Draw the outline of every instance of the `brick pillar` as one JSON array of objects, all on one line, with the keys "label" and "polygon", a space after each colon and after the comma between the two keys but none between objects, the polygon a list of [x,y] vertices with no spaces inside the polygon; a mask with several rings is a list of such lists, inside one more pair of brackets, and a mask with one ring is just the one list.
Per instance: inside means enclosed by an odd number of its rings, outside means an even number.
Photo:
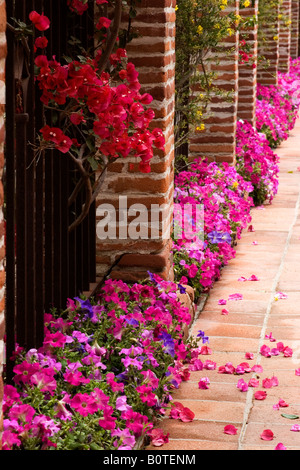
[{"label": "brick pillar", "polygon": [[[226,52],[219,53],[218,60],[215,60],[215,53],[212,54],[214,58],[212,61],[207,60],[207,68],[217,74],[214,85],[219,88],[227,92],[232,92],[232,101],[226,101],[222,96],[214,96],[208,108],[208,112],[212,116],[205,120],[205,131],[201,131],[191,136],[189,150],[190,160],[200,156],[206,157],[209,161],[226,162],[233,164],[235,163],[235,151],[237,112],[238,88],[238,41],[239,33],[236,31],[222,42]],[[225,14],[231,11],[238,15],[239,9],[239,2],[235,0],[228,1],[228,6],[224,12]]]},{"label": "brick pillar", "polygon": [[240,32],[240,39],[245,39],[246,43],[250,50],[247,49],[247,53],[252,55],[252,58],[249,64],[245,63],[239,63],[238,105],[238,118],[248,121],[253,126],[255,126],[256,106],[257,73],[257,36],[258,28],[257,24],[258,6],[258,0],[255,0],[253,7],[240,10],[240,16],[243,18],[250,18],[254,17],[256,21],[253,26],[249,27],[245,30]]},{"label": "brick pillar", "polygon": [[[0,433],[2,432],[2,419],[3,381],[2,377],[4,354],[4,333],[5,329],[4,308],[4,284],[5,280],[4,263],[4,251],[5,247],[4,238],[3,202],[3,194],[2,175],[4,163],[4,150],[5,130],[4,123],[5,101],[5,68],[6,46],[6,38],[5,34],[6,26],[6,15],[5,2],[4,0],[0,0]],[[0,435],[0,450],[2,440]]]},{"label": "brick pillar", "polygon": [[291,45],[291,30],[292,0],[284,0],[281,5],[280,8],[279,36],[279,61],[278,70],[282,72],[288,72],[290,67]]},{"label": "brick pillar", "polygon": [[291,49],[290,51],[292,60],[293,59],[297,59],[299,55],[299,0],[292,0],[291,21],[292,21],[291,28]]},{"label": "brick pillar", "polygon": [[275,12],[274,8],[274,18],[271,24],[263,22],[261,18],[259,21],[258,40],[258,58],[263,57],[262,61],[258,63],[257,79],[258,83],[268,86],[269,85],[275,85],[278,83],[278,79],[279,49],[279,4]]},{"label": "brick pillar", "polygon": [[[137,170],[132,170],[132,162],[129,158],[116,163],[106,178],[105,186],[97,201],[97,208],[104,203],[109,203],[119,207],[119,196],[127,196],[127,208],[135,204],[144,204],[149,211],[148,219],[150,223],[150,211],[165,206],[164,221],[171,220],[173,213],[174,162],[174,119],[175,97],[175,0],[142,0],[137,7],[137,16],[133,22],[133,28],[139,36],[127,45],[129,61],[134,63],[139,73],[139,80],[142,86],[141,93],[150,93],[154,99],[150,106],[156,112],[152,127],[157,127],[163,130],[166,143],[164,151],[156,151],[151,163],[151,173],[143,174]],[[149,238],[133,240],[129,238],[100,241],[97,237],[97,273],[100,278],[107,270],[109,266],[123,254],[127,253],[113,270],[112,276],[129,281],[147,277],[147,270],[154,272],[167,279],[172,277],[171,242],[168,229],[166,230],[167,236],[163,235],[161,225],[159,233],[149,234]]]}]

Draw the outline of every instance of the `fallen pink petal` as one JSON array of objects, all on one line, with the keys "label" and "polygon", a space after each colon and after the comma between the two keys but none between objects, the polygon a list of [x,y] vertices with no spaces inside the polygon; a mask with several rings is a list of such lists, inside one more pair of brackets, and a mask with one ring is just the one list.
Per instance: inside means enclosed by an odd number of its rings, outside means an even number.
[{"label": "fallen pink petal", "polygon": [[164,445],[164,444],[169,442],[169,433],[166,434],[165,435],[163,430],[158,428],[155,428],[148,432],[149,437],[150,435],[151,444],[156,447],[159,447]]},{"label": "fallen pink petal", "polygon": [[249,388],[250,387],[254,387],[255,388],[259,386],[259,380],[254,378],[251,378],[248,383]]},{"label": "fallen pink petal", "polygon": [[219,305],[226,305],[227,303],[226,299],[220,299],[218,302]]},{"label": "fallen pink petal", "polygon": [[254,358],[254,354],[250,352],[246,352],[245,354],[245,358],[251,360],[255,359]]},{"label": "fallen pink petal", "polygon": [[259,278],[255,275],[251,275],[249,279],[248,277],[248,281],[259,281]]},{"label": "fallen pink petal", "polygon": [[226,425],[224,428],[224,433],[230,435],[236,435],[238,430],[234,425]]},{"label": "fallen pink petal", "polygon": [[254,398],[257,400],[262,400],[266,399],[267,395],[267,392],[263,391],[257,391],[256,393],[255,391]]},{"label": "fallen pink petal", "polygon": [[273,342],[277,341],[276,340],[273,336],[271,331],[270,334],[266,334],[265,337],[267,339],[269,339],[269,341]]},{"label": "fallen pink petal", "polygon": [[209,387],[210,381],[208,377],[205,377],[201,379],[200,380],[198,384],[198,388],[201,389],[208,389]]},{"label": "fallen pink petal", "polygon": [[278,410],[281,408],[289,407],[289,403],[288,405],[285,401],[286,400],[280,399],[277,404],[273,405],[273,409]]},{"label": "fallen pink petal", "polygon": [[287,299],[288,297],[288,295],[282,292],[279,292],[275,295],[274,300],[277,301],[280,299]]},{"label": "fallen pink petal", "polygon": [[224,315],[228,315],[229,313],[230,312],[226,309],[222,309],[221,314]]},{"label": "fallen pink petal", "polygon": [[290,431],[296,432],[300,432],[300,424],[295,424],[291,427]]},{"label": "fallen pink petal", "polygon": [[230,294],[228,298],[228,301],[236,301],[243,300],[243,295],[239,293],[234,293],[236,294]]},{"label": "fallen pink petal", "polygon": [[275,450],[287,450],[287,449],[282,443],[278,443],[274,449]]},{"label": "fallen pink petal", "polygon": [[275,386],[278,386],[278,381],[277,377],[274,376],[270,378],[266,378],[262,380],[262,386],[265,388],[271,388]]},{"label": "fallen pink petal", "polygon": [[274,434],[270,429],[266,429],[261,433],[260,437],[261,439],[266,441],[270,441],[274,439]]},{"label": "fallen pink petal", "polygon": [[248,384],[243,380],[245,379],[240,379],[237,384],[237,388],[243,392],[248,391]]},{"label": "fallen pink petal", "polygon": [[263,367],[261,365],[257,365],[257,364],[255,365],[250,369],[254,372],[258,373],[262,373],[263,371]]}]

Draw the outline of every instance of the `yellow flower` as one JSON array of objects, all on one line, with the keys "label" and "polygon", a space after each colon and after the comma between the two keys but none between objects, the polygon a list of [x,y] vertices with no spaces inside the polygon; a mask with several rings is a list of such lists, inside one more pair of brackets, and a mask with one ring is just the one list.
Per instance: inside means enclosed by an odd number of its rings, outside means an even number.
[{"label": "yellow flower", "polygon": [[197,33],[200,35],[201,35],[203,31],[203,28],[200,24],[197,29]]},{"label": "yellow flower", "polygon": [[198,131],[201,131],[205,130],[205,125],[202,123],[201,125],[196,127],[197,132]]},{"label": "yellow flower", "polygon": [[275,41],[276,41],[280,38],[278,36],[274,36],[273,39]]},{"label": "yellow flower", "polygon": [[250,0],[245,0],[243,4],[243,5],[245,8],[249,7],[251,3]]},{"label": "yellow flower", "polygon": [[178,9],[178,5],[175,6],[175,11],[179,10]]},{"label": "yellow flower", "polygon": [[239,185],[239,184],[236,180],[232,185],[232,186],[235,190]]}]

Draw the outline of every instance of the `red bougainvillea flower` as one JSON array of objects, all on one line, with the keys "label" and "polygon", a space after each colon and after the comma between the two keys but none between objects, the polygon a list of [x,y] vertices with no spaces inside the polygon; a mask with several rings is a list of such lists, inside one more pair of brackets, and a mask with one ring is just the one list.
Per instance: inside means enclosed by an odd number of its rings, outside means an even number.
[{"label": "red bougainvillea flower", "polygon": [[63,153],[64,153],[68,152],[72,144],[72,140],[67,136],[63,133],[61,129],[53,127],[46,125],[40,131],[45,141],[52,142],[54,143],[56,148]]},{"label": "red bougainvillea flower", "polygon": [[35,11],[33,11],[29,14],[29,18],[37,29],[40,31],[44,31],[47,30],[50,26],[50,22],[49,18],[44,15],[43,13],[41,14]]},{"label": "red bougainvillea flower", "polygon": [[224,428],[224,433],[230,435],[236,435],[237,433],[237,428],[235,426],[231,425],[226,425]]},{"label": "red bougainvillea flower", "polygon": [[260,438],[263,440],[269,441],[273,440],[274,436],[273,432],[270,429],[266,429],[261,433]]},{"label": "red bougainvillea flower", "polygon": [[88,2],[84,2],[84,0],[68,0],[67,3],[68,7],[69,5],[70,10],[80,15],[82,15],[88,8]]},{"label": "red bougainvillea flower", "polygon": [[96,28],[98,29],[105,28],[109,28],[110,24],[111,24],[111,20],[105,17],[100,17],[97,24],[96,23]]},{"label": "red bougainvillea flower", "polygon": [[44,36],[40,36],[42,37],[37,37],[35,41],[35,45],[37,48],[41,48],[42,49],[46,48],[48,44],[48,39]]}]

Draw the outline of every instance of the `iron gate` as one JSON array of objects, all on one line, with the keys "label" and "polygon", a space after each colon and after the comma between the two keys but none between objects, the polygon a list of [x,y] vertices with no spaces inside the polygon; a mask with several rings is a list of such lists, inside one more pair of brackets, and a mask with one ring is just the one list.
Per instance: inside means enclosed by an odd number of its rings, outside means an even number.
[{"label": "iron gate", "polygon": [[[6,141],[5,152],[6,164],[4,177],[5,195],[6,241],[6,353],[9,360],[17,343],[27,349],[41,346],[43,339],[43,313],[52,306],[58,309],[65,308],[67,299],[89,289],[91,283],[96,282],[95,223],[95,204],[91,209],[89,214],[79,227],[69,233],[68,226],[79,215],[84,199],[84,193],[80,194],[70,207],[68,200],[76,184],[76,170],[71,161],[59,152],[47,150],[44,156],[36,159],[33,147],[37,133],[44,124],[44,111],[34,79],[34,39],[30,36],[25,44],[18,39],[13,28],[7,27],[8,51],[6,65]],[[90,12],[80,16],[70,13],[66,1],[56,0],[7,0],[7,22],[13,25],[13,18],[29,23],[28,17],[30,12],[35,10],[48,16],[51,22],[51,28],[44,33],[49,41],[47,49],[49,56],[55,55],[57,60],[69,52],[70,45],[68,39],[72,36],[78,37],[85,48],[93,40],[94,22]],[[7,359],[7,381],[10,377],[10,363]]]}]

